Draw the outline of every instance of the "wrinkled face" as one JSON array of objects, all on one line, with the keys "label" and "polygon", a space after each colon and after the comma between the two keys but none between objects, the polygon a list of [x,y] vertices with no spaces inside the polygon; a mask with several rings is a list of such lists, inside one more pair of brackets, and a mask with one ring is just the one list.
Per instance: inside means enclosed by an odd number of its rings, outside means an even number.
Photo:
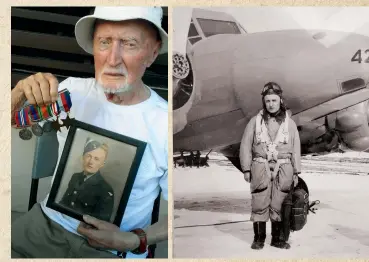
[{"label": "wrinkled face", "polygon": [[146,22],[139,20],[129,20],[120,22],[98,21],[96,24],[93,41],[93,47],[95,70],[95,77],[106,93],[118,93],[130,91],[133,84],[141,79],[147,67],[151,65],[157,57],[160,46],[160,44],[156,39],[155,31]]},{"label": "wrinkled face", "polygon": [[106,152],[102,148],[98,148],[96,149],[91,151],[84,154],[83,159],[83,167],[84,171],[89,173],[93,174],[100,170],[104,165],[106,156]]},{"label": "wrinkled face", "polygon": [[277,111],[281,108],[280,107],[281,100],[279,96],[274,94],[269,94],[271,95],[266,95],[264,98],[265,105],[268,112],[273,114],[274,113],[279,112]]}]

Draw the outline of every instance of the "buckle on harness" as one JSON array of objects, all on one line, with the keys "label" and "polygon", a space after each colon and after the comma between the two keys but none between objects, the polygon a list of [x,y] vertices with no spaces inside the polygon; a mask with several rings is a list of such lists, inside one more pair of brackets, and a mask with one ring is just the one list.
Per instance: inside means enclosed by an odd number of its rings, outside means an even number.
[{"label": "buckle on harness", "polygon": [[274,160],[270,160],[268,163],[269,169],[272,171],[274,171],[275,167],[277,163],[278,162]]}]

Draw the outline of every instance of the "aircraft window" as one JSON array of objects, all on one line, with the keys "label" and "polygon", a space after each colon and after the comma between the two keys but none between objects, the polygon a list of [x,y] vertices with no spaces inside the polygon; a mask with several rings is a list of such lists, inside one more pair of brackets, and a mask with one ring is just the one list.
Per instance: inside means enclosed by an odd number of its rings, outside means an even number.
[{"label": "aircraft window", "polygon": [[199,35],[193,23],[191,23],[190,26],[189,30],[188,37],[198,36]]},{"label": "aircraft window", "polygon": [[241,34],[240,30],[239,29],[236,24],[236,23],[229,21],[221,21],[217,20],[201,19],[199,18],[197,19],[204,34],[207,37],[214,35],[221,34]]},{"label": "aircraft window", "polygon": [[349,92],[357,89],[365,87],[365,81],[361,78],[355,78],[341,83],[342,90],[345,94],[345,92]]},{"label": "aircraft window", "polygon": [[190,38],[189,40],[192,45],[201,40],[203,38],[199,37],[193,37],[195,38]]}]

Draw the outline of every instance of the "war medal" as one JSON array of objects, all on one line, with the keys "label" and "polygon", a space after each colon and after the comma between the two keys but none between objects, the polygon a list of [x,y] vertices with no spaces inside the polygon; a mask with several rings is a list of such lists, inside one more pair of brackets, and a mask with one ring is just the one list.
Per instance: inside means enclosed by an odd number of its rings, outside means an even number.
[{"label": "war medal", "polygon": [[32,125],[31,129],[32,129],[33,134],[37,136],[42,136],[43,132],[43,128],[37,123],[33,125]]},{"label": "war medal", "polygon": [[58,98],[58,102],[59,106],[62,110],[68,114],[70,110],[72,104],[69,91],[67,90],[65,90],[61,92]]},{"label": "war medal", "polygon": [[57,103],[55,103],[48,105],[44,105],[40,107],[38,107],[38,110],[42,118],[46,120],[46,122],[42,128],[37,124],[33,126],[33,130],[34,134],[39,136],[43,134],[43,132],[50,132],[52,129],[51,124],[47,119],[59,114],[59,111],[57,109],[54,113],[53,106]]},{"label": "war medal", "polygon": [[40,112],[39,107],[40,106],[34,105],[29,105],[29,109],[31,120],[34,122],[38,122],[42,120],[41,110]]},{"label": "war medal", "polygon": [[68,114],[67,116],[63,121],[62,119],[63,125],[64,126],[65,126],[68,130],[71,124],[71,117],[70,119]]},{"label": "war medal", "polygon": [[63,105],[63,103],[60,96],[58,96],[57,102],[58,106],[60,109],[60,111],[65,111]]},{"label": "war medal", "polygon": [[[57,119],[53,121],[49,121],[44,124],[45,132],[49,132],[53,129],[56,131],[60,131],[60,125],[58,119],[58,117],[61,111],[60,107],[58,103],[59,102],[53,102],[49,107],[51,111],[52,115],[57,117]],[[48,130],[50,131],[47,131]]]},{"label": "war medal", "polygon": [[69,91],[68,90],[64,90],[66,91],[61,92],[59,97],[58,100],[59,107],[63,109],[63,111],[67,113],[67,117],[63,120],[62,119],[63,125],[61,126],[65,126],[68,130],[71,124],[71,119],[69,116],[69,112],[72,104]]},{"label": "war medal", "polygon": [[[53,129],[56,131],[61,131],[60,127],[64,126],[59,123],[59,116],[62,111],[69,112],[71,104],[70,94],[68,90],[63,90],[61,93],[60,91],[57,101],[49,105],[45,105],[41,107],[33,107],[31,111],[34,121],[46,120],[46,121],[42,129],[38,129],[39,125],[35,126],[33,131],[37,133],[34,135],[42,135],[43,132],[49,132]],[[53,121],[47,121],[49,119],[55,116],[58,118]]]},{"label": "war medal", "polygon": [[30,140],[32,137],[32,132],[25,127],[30,127],[30,120],[28,116],[29,109],[27,108],[20,109],[22,110],[16,112],[15,115],[16,126],[19,127],[23,127],[23,128],[19,133],[20,138],[23,140]]},{"label": "war medal", "polygon": [[[31,105],[29,106],[29,110],[31,114],[31,118],[33,122],[38,122],[42,120],[43,119],[42,114],[42,112],[39,106]],[[41,136],[43,133],[43,131],[41,127],[38,123],[36,123],[32,125],[31,130],[32,128],[32,133],[36,136]]]},{"label": "war medal", "polygon": [[[66,126],[68,130],[71,124],[71,120],[68,114],[72,105],[69,90],[64,90],[59,93],[57,101],[49,105],[37,106],[39,105],[30,105],[17,112],[15,116],[17,127],[27,127],[31,126],[31,122],[36,122],[31,128],[32,132],[26,128],[20,131],[19,137],[24,140],[28,140],[32,138],[32,133],[36,136],[41,136],[45,132],[49,132],[53,129],[60,132],[60,127]],[[67,118],[64,120],[62,126],[59,122],[59,116],[62,110],[67,113]],[[54,121],[49,121],[47,120],[55,116],[58,118]],[[46,121],[42,127],[37,122],[43,121],[42,120]]]},{"label": "war medal", "polygon": [[61,124],[60,126],[59,121],[59,117],[57,117],[57,119],[55,121],[51,122],[52,129],[54,129],[56,131],[60,131]]},{"label": "war medal", "polygon": [[59,106],[58,102],[55,102],[50,105],[51,111],[54,116],[58,116],[60,114],[61,110]]},{"label": "war medal", "polygon": [[52,121],[46,121],[46,124],[45,122],[42,128],[44,133],[45,132],[51,132],[52,128],[53,130],[52,125]]},{"label": "war medal", "polygon": [[32,132],[26,128],[24,129],[22,129],[19,133],[19,135],[22,140],[30,140],[32,137]]}]

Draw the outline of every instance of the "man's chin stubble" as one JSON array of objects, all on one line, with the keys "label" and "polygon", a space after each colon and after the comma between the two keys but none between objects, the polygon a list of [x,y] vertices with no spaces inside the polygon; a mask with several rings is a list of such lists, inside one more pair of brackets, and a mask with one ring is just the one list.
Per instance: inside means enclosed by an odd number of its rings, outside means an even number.
[{"label": "man's chin stubble", "polygon": [[128,78],[128,74],[124,73],[124,78],[125,76],[124,82],[120,84],[104,84],[103,80],[102,79],[104,71],[99,76],[97,80],[97,82],[103,90],[105,94],[110,95],[116,95],[123,94],[127,92],[131,91],[132,87],[131,85],[127,83]]},{"label": "man's chin stubble", "polygon": [[118,89],[112,88],[113,89],[107,88],[103,88],[104,92],[104,93],[108,94],[112,94],[116,95],[123,94],[129,92],[132,88],[129,86],[125,86],[127,87],[116,88]]},{"label": "man's chin stubble", "polygon": [[132,90],[132,86],[126,83],[114,86],[115,87],[109,87],[109,85],[106,85],[101,82],[102,81],[98,81],[99,84],[102,88],[104,92],[104,93],[109,94],[114,94],[118,95],[121,94],[126,93]]}]

